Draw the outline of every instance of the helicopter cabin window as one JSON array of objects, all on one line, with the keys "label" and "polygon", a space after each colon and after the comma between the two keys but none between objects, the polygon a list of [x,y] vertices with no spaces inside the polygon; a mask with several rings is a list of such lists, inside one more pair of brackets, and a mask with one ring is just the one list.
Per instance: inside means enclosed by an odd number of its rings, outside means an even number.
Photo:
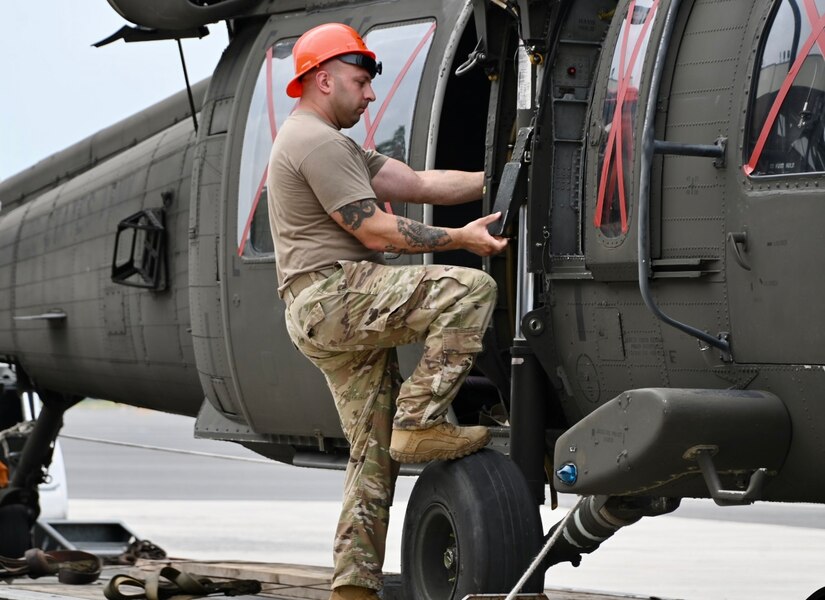
[{"label": "helicopter cabin window", "polygon": [[[377,100],[364,112],[358,123],[345,133],[363,146],[404,162],[409,161],[410,139],[414,109],[423,70],[436,25],[432,20],[375,27],[364,36],[365,42],[383,64],[383,71],[372,81]],[[293,73],[291,50],[295,40],[278,42],[268,50],[255,86],[245,129],[240,172],[238,208],[238,254],[247,257],[267,256],[274,252],[269,225],[265,185],[270,148],[280,126],[295,107],[297,100],[286,96],[285,88]],[[384,210],[393,211],[392,206],[388,204]]]},{"label": "helicopter cabin window", "polygon": [[238,222],[238,254],[250,256],[273,254],[274,250],[268,220],[266,180],[270,150],[279,127],[294,108],[298,101],[286,95],[286,87],[293,75],[292,48],[296,39],[278,42],[267,50],[264,62],[257,78],[251,101],[244,134],[239,179]]},{"label": "helicopter cabin window", "polygon": [[607,90],[602,109],[602,121],[604,125],[604,133],[599,153],[597,202],[594,214],[594,225],[606,238],[616,238],[627,234],[629,226],[628,201],[631,191],[631,181],[627,174],[632,171],[634,156],[634,140],[641,75],[650,40],[652,27],[659,5],[659,0],[640,0],[630,3],[618,36],[611,63]]},{"label": "helicopter cabin window", "polygon": [[750,111],[746,173],[753,176],[780,175],[821,172],[825,171],[825,62],[825,0],[783,0],[779,4],[766,32],[755,78],[755,90]]}]

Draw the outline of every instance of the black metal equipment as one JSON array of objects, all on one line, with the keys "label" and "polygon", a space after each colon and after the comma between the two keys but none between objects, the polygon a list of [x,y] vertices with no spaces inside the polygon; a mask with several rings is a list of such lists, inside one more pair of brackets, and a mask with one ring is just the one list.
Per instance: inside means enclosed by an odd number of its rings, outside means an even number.
[{"label": "black metal equipment", "polygon": [[12,468],[12,477],[8,486],[0,491],[0,524],[5,533],[0,545],[3,555],[20,556],[27,549],[31,547],[30,529],[39,514],[39,504],[38,485],[44,481],[46,469],[51,464],[55,441],[63,425],[63,413],[82,399],[80,397],[42,389],[39,393],[43,406],[33,427],[28,434]]}]

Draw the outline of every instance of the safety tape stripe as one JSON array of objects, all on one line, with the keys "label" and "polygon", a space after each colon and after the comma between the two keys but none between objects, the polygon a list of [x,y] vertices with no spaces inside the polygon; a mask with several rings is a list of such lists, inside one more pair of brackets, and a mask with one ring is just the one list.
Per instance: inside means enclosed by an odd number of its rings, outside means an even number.
[{"label": "safety tape stripe", "polygon": [[[272,71],[273,63],[273,47],[270,47],[266,53],[265,65],[266,75],[266,98],[268,119],[270,127],[271,138],[273,142],[277,134],[277,125],[274,104],[273,79]],[[267,164],[256,191],[237,250],[238,257],[242,255],[251,230],[251,225],[255,215],[267,177],[268,171],[268,164]]]},{"label": "safety tape stripe", "polygon": [[364,142],[363,147],[367,149],[374,149],[375,145],[374,138],[381,121],[386,110],[394,96],[402,81],[426,43],[433,34],[437,25],[433,23],[416,47],[402,68],[392,85],[375,118]]},{"label": "safety tape stripe", "polygon": [[[809,23],[813,26],[820,17],[820,15],[815,0],[804,0],[804,2],[806,13]],[[825,56],[825,40],[817,38],[817,43],[823,55]]]},{"label": "safety tape stripe", "polygon": [[242,238],[238,248],[238,256],[242,256],[244,248],[248,239],[251,230],[251,226],[259,203],[261,198],[262,192],[266,183],[268,174],[268,164],[262,176],[257,189],[252,207],[247,218]]},{"label": "safety tape stripe", "polygon": [[[402,68],[394,81],[373,122],[369,124],[369,116],[367,112],[364,113],[367,135],[363,144],[364,149],[375,149],[375,143],[374,138],[385,112],[404,78],[426,43],[433,34],[437,25],[434,22],[424,35]],[[387,214],[394,214],[391,203],[389,202],[384,202],[384,209]]]},{"label": "safety tape stripe", "polygon": [[266,53],[266,76],[267,98],[267,109],[271,135],[273,142],[277,134],[277,127],[274,104],[273,81],[272,66],[273,50],[271,46]]},{"label": "safety tape stripe", "polygon": [[803,45],[796,59],[781,86],[765,121],[749,161],[743,168],[746,175],[750,176],[754,171],[763,151],[769,135],[772,130],[779,111],[795,79],[814,45],[825,30],[825,15],[821,15],[815,24],[811,21],[812,27],[811,34]]},{"label": "safety tape stripe", "polygon": [[371,119],[369,111],[369,107],[367,107],[364,112],[362,116],[364,124],[365,130],[366,132],[370,131],[371,125]]},{"label": "safety tape stripe", "polygon": [[[277,122],[274,104],[273,79],[272,63],[273,51],[271,46],[266,55],[266,74],[267,96],[267,109],[270,126],[270,131],[273,143],[277,133]],[[238,255],[242,256],[247,241],[251,230],[251,225],[259,203],[267,179],[268,171],[268,162],[267,162],[260,182],[256,191],[241,239],[238,248]],[[290,115],[297,107],[297,100],[290,111]]]},{"label": "safety tape stripe", "polygon": [[600,537],[595,535],[588,531],[582,522],[581,517],[581,511],[579,510],[574,513],[574,520],[578,528],[580,534],[590,540],[595,542],[600,543],[604,541],[610,537]]},{"label": "safety tape stripe", "polygon": [[[601,183],[599,190],[599,200],[595,217],[598,221],[595,226],[600,227],[604,196],[609,189],[619,180],[617,187],[619,195],[620,214],[622,226],[622,232],[626,233],[628,229],[627,216],[627,205],[624,186],[623,160],[621,143],[623,139],[624,119],[624,105],[636,62],[643,43],[658,7],[658,0],[656,0],[652,5],[633,50],[627,71],[620,70],[620,81],[610,134],[608,138],[606,155],[604,160]],[[629,36],[629,27],[632,23],[633,10],[629,10],[626,32]],[[610,170],[610,165],[615,151],[616,161],[614,169]],[[610,181],[605,180],[610,172]],[[626,55],[626,44],[622,52]]]},{"label": "safety tape stripe", "polygon": [[[635,66],[644,41],[658,8],[659,0],[654,0],[634,46],[626,72],[623,68],[624,59],[626,55],[630,29],[635,8],[635,0],[633,0],[628,9],[620,58],[619,82],[610,133],[609,133],[599,186],[597,204],[594,216],[594,224],[597,228],[601,227],[604,202],[606,190],[608,186],[608,176],[614,151],[616,152],[616,169],[618,173],[619,183],[618,187],[621,219],[623,233],[628,232],[627,206],[624,185],[623,160],[621,150],[622,133],[623,127],[622,116],[625,97],[629,89]],[[614,181],[611,176],[610,185]]]},{"label": "safety tape stripe", "polygon": [[[621,94],[621,103],[617,102],[617,110],[614,114],[614,121],[618,120],[615,137],[616,171],[618,178],[619,202],[621,224],[623,234],[627,229],[627,212],[624,191],[623,154],[622,149],[624,117],[623,119],[625,97],[634,68],[639,45],[645,34],[644,29],[634,47],[634,56],[629,70],[625,71],[625,60],[627,53],[627,45],[630,35],[625,35],[622,44],[622,49],[620,57],[620,67],[619,72],[627,82]],[[632,16],[635,11],[635,5],[634,10],[629,12],[626,33],[629,34]],[[648,16],[652,14],[652,9]]]},{"label": "safety tape stripe", "polygon": [[[389,104],[407,73],[420,52],[435,30],[437,24],[433,23],[424,35],[402,68],[395,80],[374,121],[370,123],[369,114],[365,111],[364,115],[367,134],[363,147],[367,149],[375,149],[374,137]],[[272,48],[268,48],[266,55],[267,108],[271,134],[273,142],[277,134],[277,126],[274,107],[274,101],[272,71]],[[267,165],[258,186],[237,250],[238,256],[242,256],[251,230],[251,226],[267,179],[268,169]],[[391,206],[389,202],[384,204],[386,212],[393,214]]]},{"label": "safety tape stripe", "polygon": [[618,178],[619,202],[622,232],[627,234],[628,228],[627,205],[624,183],[624,171],[622,147],[622,142],[624,134],[624,106],[630,86],[633,72],[643,44],[658,8],[659,0],[655,0],[652,4],[635,45],[631,58],[629,68],[624,78],[625,82],[621,95],[620,109],[614,115],[614,119],[618,118],[616,130],[615,145],[616,158]]},{"label": "safety tape stripe", "polygon": [[[610,167],[614,149],[615,139],[619,132],[620,124],[617,128],[617,116],[621,116],[623,105],[623,96],[625,79],[627,75],[624,69],[624,63],[632,22],[632,17],[635,10],[635,0],[632,0],[628,8],[620,53],[620,61],[618,77],[619,84],[617,88],[613,115],[611,124],[611,128],[606,145],[605,155],[603,161],[602,170],[598,192],[598,198],[596,210],[594,216],[594,225],[601,228],[604,202],[608,187],[608,172],[610,176],[609,184],[612,196],[612,186],[614,179],[615,169],[611,172]],[[620,195],[622,191],[620,187],[619,191]]]},{"label": "safety tape stripe", "polygon": [[578,543],[570,534],[567,526],[566,525],[562,532],[564,538],[573,546],[580,548],[584,547]]}]

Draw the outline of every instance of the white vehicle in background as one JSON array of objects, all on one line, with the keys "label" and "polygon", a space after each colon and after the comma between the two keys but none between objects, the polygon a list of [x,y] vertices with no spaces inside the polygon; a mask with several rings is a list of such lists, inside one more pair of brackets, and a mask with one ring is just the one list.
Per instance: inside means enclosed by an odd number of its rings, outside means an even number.
[{"label": "white vehicle in background", "polygon": [[[42,404],[36,393],[19,393],[16,375],[12,367],[0,362],[0,464],[0,488],[7,486],[14,475],[14,470],[17,458],[41,409]],[[40,512],[38,519],[66,519],[68,510],[67,479],[63,457],[59,442],[55,442],[51,463],[42,483],[38,487]],[[0,521],[4,518],[2,513],[4,508],[0,503]],[[3,541],[0,540],[0,555],[2,548]]]}]

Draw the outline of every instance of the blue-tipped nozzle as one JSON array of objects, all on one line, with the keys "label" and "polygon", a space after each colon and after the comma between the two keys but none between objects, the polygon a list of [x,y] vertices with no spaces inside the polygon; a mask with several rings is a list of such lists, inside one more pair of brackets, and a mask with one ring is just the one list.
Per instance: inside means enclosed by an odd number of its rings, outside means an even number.
[{"label": "blue-tipped nozzle", "polygon": [[566,463],[561,468],[556,471],[556,475],[559,480],[566,485],[574,485],[576,482],[578,477],[578,473],[576,465],[572,463]]}]

